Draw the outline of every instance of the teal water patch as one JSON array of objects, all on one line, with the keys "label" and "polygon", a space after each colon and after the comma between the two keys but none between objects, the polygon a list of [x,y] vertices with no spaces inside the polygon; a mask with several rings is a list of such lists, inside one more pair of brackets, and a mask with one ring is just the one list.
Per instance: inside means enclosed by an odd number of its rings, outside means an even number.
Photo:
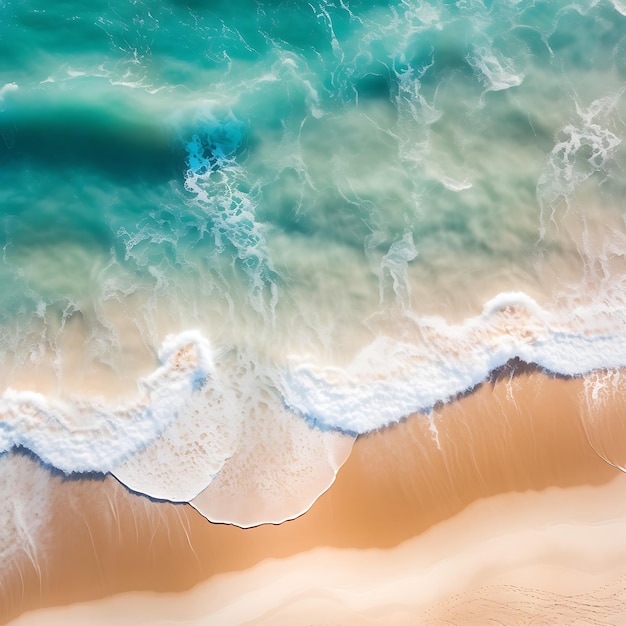
[{"label": "teal water patch", "polygon": [[[195,285],[184,301],[200,311],[209,298],[268,322],[279,311],[314,309],[315,293],[324,292],[323,307],[333,307],[325,277],[331,271],[354,297],[354,320],[367,318],[381,306],[422,307],[411,299],[412,289],[438,285],[428,297],[445,306],[447,295],[478,276],[505,273],[541,288],[540,260],[552,254],[574,254],[580,243],[562,238],[544,222],[557,215],[564,201],[575,204],[579,187],[562,180],[563,190],[545,184],[557,169],[555,147],[578,115],[604,96],[616,102],[599,123],[616,139],[602,156],[594,153],[594,129],[587,130],[579,150],[574,133],[570,152],[583,169],[592,160],[584,189],[593,184],[598,206],[619,204],[620,176],[616,165],[622,153],[624,16],[612,2],[387,2],[217,2],[56,3],[2,2],[0,85],[0,201],[5,279],[14,285],[0,301],[7,319],[22,296],[27,310],[67,302],[80,309],[114,296],[117,273],[122,297],[134,280],[137,290],[170,295]],[[319,336],[313,312],[300,330]],[[294,303],[307,293],[312,302]]]},{"label": "teal water patch", "polygon": [[4,171],[12,169],[38,171],[94,171],[105,179],[111,179],[114,183],[125,185],[141,180],[148,184],[154,184],[177,177],[181,180],[180,163],[183,154],[180,146],[175,146],[160,120],[150,120],[141,109],[132,110],[132,102],[110,93],[101,93],[102,86],[95,81],[92,86],[87,80],[82,94],[66,94],[50,93],[50,89],[43,89],[33,98],[20,99],[21,91],[12,98],[12,107],[4,111],[0,125],[0,134],[4,139],[4,145],[0,144],[0,161]]}]

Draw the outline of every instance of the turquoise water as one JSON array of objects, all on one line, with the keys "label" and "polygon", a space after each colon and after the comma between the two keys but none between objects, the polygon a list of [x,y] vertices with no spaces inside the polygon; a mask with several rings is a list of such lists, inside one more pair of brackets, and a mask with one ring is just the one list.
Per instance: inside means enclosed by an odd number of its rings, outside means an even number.
[{"label": "turquoise water", "polygon": [[624,252],[626,8],[619,0],[559,2],[520,1],[282,2],[45,2],[3,0],[0,18],[0,322],[4,388],[0,454],[22,445],[62,472],[112,472],[135,491],[171,501],[194,501],[209,519],[247,524],[287,519],[304,511],[332,481],[356,435],[385,426],[467,391],[512,357],[570,376],[624,366]]}]

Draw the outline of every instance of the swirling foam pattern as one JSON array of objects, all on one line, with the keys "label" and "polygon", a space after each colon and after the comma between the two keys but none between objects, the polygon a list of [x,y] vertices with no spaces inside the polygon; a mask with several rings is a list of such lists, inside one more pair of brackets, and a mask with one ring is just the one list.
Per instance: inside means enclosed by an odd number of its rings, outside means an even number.
[{"label": "swirling foam pattern", "polygon": [[[0,152],[0,473],[11,478],[21,448],[63,474],[112,473],[131,490],[158,499],[192,503],[207,519],[246,526],[286,520],[302,513],[332,484],[356,437],[465,394],[510,360],[531,362],[553,374],[576,376],[593,372],[586,400],[592,406],[602,384],[622,394],[616,371],[626,365],[626,306],[625,143],[626,13],[623,0],[521,1],[516,2],[417,0],[213,1],[51,3],[40,0],[0,0]],[[22,512],[36,509],[20,501],[2,526],[23,538]]]}]

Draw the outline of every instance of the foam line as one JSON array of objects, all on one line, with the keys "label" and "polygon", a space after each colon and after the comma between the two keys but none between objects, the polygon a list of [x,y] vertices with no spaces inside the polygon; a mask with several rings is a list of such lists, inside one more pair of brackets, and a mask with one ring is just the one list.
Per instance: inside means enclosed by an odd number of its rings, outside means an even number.
[{"label": "foam line", "polygon": [[329,486],[348,455],[355,435],[388,426],[415,412],[424,412],[475,387],[511,359],[519,359],[558,374],[574,376],[597,370],[623,368],[626,351],[626,326],[620,317],[625,309],[614,302],[561,311],[544,308],[524,293],[503,293],[486,303],[481,314],[454,325],[438,317],[409,318],[413,332],[404,332],[401,338],[383,335],[364,348],[347,368],[315,365],[295,356],[286,364],[264,365],[255,356],[236,351],[216,364],[209,341],[195,330],[167,337],[159,351],[160,367],[138,383],[139,397],[127,406],[111,407],[100,401],[59,401],[34,392],[7,390],[1,398],[0,451],[5,452],[18,445],[29,449],[44,462],[64,472],[111,472],[130,489],[158,499],[191,503],[210,520],[248,526],[291,519],[305,511]]},{"label": "foam line", "polygon": [[287,406],[320,426],[355,433],[364,433],[390,425],[415,412],[428,412],[438,403],[445,402],[483,382],[492,372],[513,359],[535,364],[552,373],[570,376],[582,375],[597,369],[619,368],[625,366],[626,336],[624,323],[607,324],[610,308],[603,313],[583,308],[570,312],[569,323],[556,313],[541,307],[524,293],[503,293],[487,303],[480,315],[455,326],[438,317],[424,318],[415,323],[416,342],[381,336],[363,349],[347,368],[323,367],[293,359],[292,365],[283,376],[281,388]]},{"label": "foam line", "polygon": [[0,400],[0,454],[19,446],[27,447],[44,462],[66,473],[81,472],[106,472],[156,439],[177,415],[195,389],[203,385],[213,369],[210,344],[198,333],[190,331],[183,334],[167,336],[159,352],[160,366],[149,376],[138,382],[138,399],[130,406],[108,407],[102,402],[82,400],[73,402],[48,398],[37,392],[7,389]]}]

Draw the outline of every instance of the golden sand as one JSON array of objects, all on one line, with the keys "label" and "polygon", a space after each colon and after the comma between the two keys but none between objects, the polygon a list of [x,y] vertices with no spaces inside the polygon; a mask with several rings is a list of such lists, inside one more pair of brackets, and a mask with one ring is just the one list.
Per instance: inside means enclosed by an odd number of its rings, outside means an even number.
[{"label": "golden sand", "polygon": [[[246,529],[210,524],[190,507],[156,503],[129,493],[111,477],[103,481],[64,481],[59,477],[49,478],[54,502],[49,535],[41,551],[41,581],[32,566],[13,572],[2,588],[0,622],[4,624],[26,611],[104,598],[118,623],[152,623],[149,618],[163,597],[177,607],[192,606],[197,623],[296,623],[305,614],[310,623],[408,623],[417,615],[461,624],[464,611],[487,620],[492,609],[498,616],[508,605],[507,597],[524,606],[534,576],[547,595],[536,607],[578,594],[582,597],[608,584],[621,588],[618,577],[626,574],[626,553],[613,544],[626,527],[625,483],[620,472],[600,458],[590,445],[580,419],[584,381],[556,379],[533,371],[485,384],[475,392],[437,411],[432,422],[419,414],[394,427],[360,438],[334,484],[303,517],[280,525]],[[57,610],[64,617],[25,615],[23,623],[70,623],[75,608],[78,621],[109,611],[101,603]],[[605,423],[617,423],[623,408],[619,398],[601,411]],[[107,598],[113,594],[133,591],[155,593]],[[244,607],[237,600],[246,589],[251,590]],[[554,580],[563,582],[559,589],[549,587]],[[439,569],[443,560],[451,570]],[[509,616],[502,623],[517,623]]]},{"label": "golden sand", "polygon": [[187,624],[192,625],[234,624],[262,624],[267,626],[354,625],[377,624],[404,626],[416,624],[623,624],[626,616],[626,518],[622,511],[626,488],[626,477],[621,476],[607,484],[593,487],[551,488],[538,492],[501,494],[476,501],[456,516],[389,550],[318,548],[282,559],[268,559],[245,570],[218,575],[185,592],[175,594],[144,592],[124,593],[94,601],[27,613],[15,622],[16,626],[107,625]]}]

